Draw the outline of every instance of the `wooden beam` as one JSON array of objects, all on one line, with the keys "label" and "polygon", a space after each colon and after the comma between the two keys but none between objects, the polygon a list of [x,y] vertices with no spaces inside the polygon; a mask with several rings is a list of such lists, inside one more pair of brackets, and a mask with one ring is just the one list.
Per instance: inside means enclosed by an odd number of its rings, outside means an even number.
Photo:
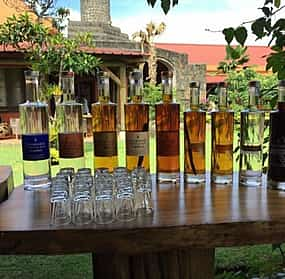
[{"label": "wooden beam", "polygon": [[100,66],[102,70],[103,70],[109,73],[110,77],[117,85],[121,86],[121,82],[119,77],[118,77],[106,66]]}]

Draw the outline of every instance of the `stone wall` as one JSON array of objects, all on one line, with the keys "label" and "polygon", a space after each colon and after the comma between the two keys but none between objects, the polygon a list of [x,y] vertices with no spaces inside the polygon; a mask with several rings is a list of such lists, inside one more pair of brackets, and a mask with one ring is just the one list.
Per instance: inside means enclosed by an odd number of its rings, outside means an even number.
[{"label": "stone wall", "polygon": [[176,89],[177,95],[177,99],[180,101],[188,100],[189,96],[189,82],[192,80],[199,81],[201,85],[201,92],[203,95],[206,90],[206,64],[188,64],[188,55],[162,49],[157,48],[157,56],[159,60],[163,63],[170,69],[174,70],[174,86]]},{"label": "stone wall", "polygon": [[111,23],[110,10],[110,0],[82,0],[80,1],[81,9],[81,21],[86,22],[100,22],[104,23],[109,24]]}]

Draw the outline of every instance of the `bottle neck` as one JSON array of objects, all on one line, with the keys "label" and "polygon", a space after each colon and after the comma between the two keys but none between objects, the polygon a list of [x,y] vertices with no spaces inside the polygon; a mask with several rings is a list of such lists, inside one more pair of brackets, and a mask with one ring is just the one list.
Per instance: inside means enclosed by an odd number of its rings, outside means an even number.
[{"label": "bottle neck", "polygon": [[285,111],[285,87],[281,86],[283,87],[279,86],[278,93],[278,109],[284,111]]},{"label": "bottle neck", "polygon": [[63,101],[66,102],[74,101],[74,95],[72,94],[63,94]]},{"label": "bottle neck", "polygon": [[257,110],[259,101],[259,88],[257,87],[249,87],[249,93],[248,106],[249,110]]},{"label": "bottle neck", "polygon": [[173,100],[172,83],[168,81],[162,81],[162,101],[166,103],[172,102]]},{"label": "bottle neck", "polygon": [[30,80],[26,80],[26,96],[27,96],[29,101],[36,102],[40,101],[39,100],[39,98],[38,79],[34,79]]},{"label": "bottle neck", "polygon": [[221,110],[227,110],[228,106],[227,97],[227,92],[226,88],[219,88],[218,97],[218,109]]},{"label": "bottle neck", "polygon": [[136,103],[141,103],[142,101],[142,86],[139,84],[131,84],[130,90],[130,94],[131,102]]},{"label": "bottle neck", "polygon": [[195,87],[196,88],[190,88],[190,109],[193,110],[198,110],[199,108],[199,103],[200,105],[199,98],[200,95],[199,88]]},{"label": "bottle neck", "polygon": [[61,88],[63,95],[63,100],[64,102],[73,101],[75,96],[74,87],[74,77],[73,72],[67,72],[69,73],[64,73],[62,77],[61,78]]}]

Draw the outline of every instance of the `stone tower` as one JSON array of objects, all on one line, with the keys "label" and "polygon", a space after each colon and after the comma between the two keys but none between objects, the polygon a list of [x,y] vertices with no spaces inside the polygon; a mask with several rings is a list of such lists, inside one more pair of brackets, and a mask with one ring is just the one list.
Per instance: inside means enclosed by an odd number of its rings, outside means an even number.
[{"label": "stone tower", "polygon": [[80,1],[81,17],[81,21],[84,22],[100,22],[108,24],[111,24],[110,7],[110,0],[82,0]]},{"label": "stone tower", "polygon": [[129,38],[128,35],[121,32],[120,28],[111,25],[110,6],[110,0],[80,0],[81,14],[81,21],[70,21],[68,27],[68,37],[74,37],[78,33],[83,33],[88,32],[93,34],[94,40],[97,46],[100,46],[104,41],[104,46],[106,42],[129,42]]}]

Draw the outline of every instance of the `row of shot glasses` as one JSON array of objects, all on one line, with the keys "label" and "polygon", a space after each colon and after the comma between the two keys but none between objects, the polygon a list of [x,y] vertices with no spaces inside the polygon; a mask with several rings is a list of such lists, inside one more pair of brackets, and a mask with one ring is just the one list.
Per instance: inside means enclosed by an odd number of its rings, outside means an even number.
[{"label": "row of shot glasses", "polygon": [[127,168],[119,167],[114,169],[113,173],[110,173],[107,168],[101,168],[96,170],[93,177],[90,168],[79,169],[76,174],[73,168],[67,168],[61,169],[52,182],[50,199],[51,209],[51,225],[66,225],[72,223],[76,225],[83,225],[90,224],[94,222],[98,224],[108,224],[117,221],[125,222],[134,220],[139,216],[149,215],[153,213],[151,191],[152,193],[152,182],[150,174],[143,168],[139,167],[130,172]]}]

